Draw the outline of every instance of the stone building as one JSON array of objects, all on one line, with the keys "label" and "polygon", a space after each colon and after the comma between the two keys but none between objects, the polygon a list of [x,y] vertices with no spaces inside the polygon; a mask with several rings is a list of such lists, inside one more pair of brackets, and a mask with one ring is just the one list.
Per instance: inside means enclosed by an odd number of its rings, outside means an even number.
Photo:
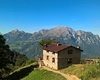
[{"label": "stone building", "polygon": [[92,64],[99,63],[100,61],[100,59],[86,59],[86,64]]},{"label": "stone building", "polygon": [[79,64],[80,62],[82,49],[81,51],[80,47],[77,47],[77,48],[73,46],[63,45],[64,44],[52,43],[54,44],[46,45],[43,47],[43,61],[44,65],[57,70],[60,69],[64,68],[72,64]]}]

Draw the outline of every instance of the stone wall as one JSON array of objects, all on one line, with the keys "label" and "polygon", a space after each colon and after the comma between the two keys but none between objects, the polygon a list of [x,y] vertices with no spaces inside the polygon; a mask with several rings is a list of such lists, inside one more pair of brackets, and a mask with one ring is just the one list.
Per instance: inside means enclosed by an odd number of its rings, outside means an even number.
[{"label": "stone wall", "polygon": [[[81,55],[81,51],[76,49],[77,48],[70,47],[68,48],[63,50],[58,53],[54,53],[50,51],[43,50],[43,61],[45,65],[46,66],[47,66],[54,69],[59,69],[64,68],[71,65],[72,64],[79,64],[80,62]],[[68,54],[68,50],[72,50],[73,53],[72,54]],[[52,58],[55,58],[55,61],[53,62],[52,63]],[[47,60],[47,56],[49,56],[48,58]]]},{"label": "stone wall", "polygon": [[[46,66],[47,66],[54,69],[58,69],[58,54],[56,53],[50,52],[49,50],[49,52],[45,50],[43,50],[43,61],[45,65]],[[52,62],[52,58],[55,58],[55,62]],[[47,56],[49,56],[48,60],[47,61]]]},{"label": "stone wall", "polygon": [[[58,69],[64,68],[71,65],[72,64],[79,64],[80,62],[81,55],[81,51],[78,50],[74,48],[70,47],[71,48],[68,48],[59,52],[58,55],[59,61],[58,62],[59,66],[58,64]],[[72,50],[74,52],[72,54],[68,54],[68,50]],[[71,63],[68,63],[68,59],[69,61],[71,58]]]}]

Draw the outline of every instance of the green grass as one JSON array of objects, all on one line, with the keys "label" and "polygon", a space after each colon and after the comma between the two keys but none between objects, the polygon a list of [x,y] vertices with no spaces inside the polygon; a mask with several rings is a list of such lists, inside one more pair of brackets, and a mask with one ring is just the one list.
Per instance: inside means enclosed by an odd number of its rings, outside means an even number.
[{"label": "green grass", "polygon": [[21,72],[19,71],[25,68],[32,67],[30,66],[38,65],[38,63],[36,62],[34,62],[30,64],[19,68],[16,70],[10,73],[10,75],[11,75],[16,72]]},{"label": "green grass", "polygon": [[100,75],[99,77],[93,78],[90,80],[100,80]]},{"label": "green grass", "polygon": [[62,72],[76,75],[81,79],[84,80],[100,80],[100,65],[98,64],[85,64],[83,65],[73,65],[67,68],[61,70]]},{"label": "green grass", "polygon": [[20,68],[11,73],[10,74],[9,76],[4,79],[5,80],[66,80],[64,77],[59,74],[51,72],[52,71],[42,70],[37,68],[38,66],[37,62],[31,64]]},{"label": "green grass", "polygon": [[29,75],[22,79],[20,80],[66,80],[64,77],[59,74],[55,73],[54,73],[50,71],[44,70],[36,69],[32,71]]},{"label": "green grass", "polygon": [[20,68],[16,70],[9,74],[9,76],[5,77],[4,80],[20,80],[31,73],[34,69],[35,68],[39,67],[38,66],[37,62],[35,62],[31,64]]}]

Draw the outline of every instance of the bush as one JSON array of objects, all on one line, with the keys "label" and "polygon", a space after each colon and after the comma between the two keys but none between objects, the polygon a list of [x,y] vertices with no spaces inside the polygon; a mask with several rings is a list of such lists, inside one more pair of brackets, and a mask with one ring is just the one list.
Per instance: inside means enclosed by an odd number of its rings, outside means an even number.
[{"label": "bush", "polygon": [[30,60],[28,60],[24,63],[21,65],[24,66],[29,65],[30,64],[34,62],[35,61],[28,59]]},{"label": "bush", "polygon": [[84,59],[82,59],[81,62],[81,64],[86,64],[86,60]]}]

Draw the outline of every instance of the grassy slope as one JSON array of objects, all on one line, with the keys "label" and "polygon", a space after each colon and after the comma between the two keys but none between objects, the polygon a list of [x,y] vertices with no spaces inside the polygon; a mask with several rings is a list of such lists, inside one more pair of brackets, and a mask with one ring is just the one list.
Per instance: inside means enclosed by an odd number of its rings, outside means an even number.
[{"label": "grassy slope", "polygon": [[34,69],[34,68],[38,67],[38,66],[37,62],[35,62],[31,64],[20,68],[11,73],[10,74],[9,76],[4,79],[5,80],[19,80],[23,78],[28,75],[30,74],[28,73],[31,73]]},{"label": "grassy slope", "polygon": [[31,67],[32,66],[38,65],[38,63],[36,62],[34,62],[30,64],[19,68],[16,70],[10,73],[10,75],[11,75],[16,72],[20,72],[22,69]]},{"label": "grassy slope", "polygon": [[64,77],[59,74],[54,73],[46,70],[41,70],[37,68],[37,69],[34,68],[38,67],[38,65],[36,61],[35,63],[33,63],[31,64],[20,68],[11,73],[10,74],[9,76],[4,79],[7,80],[66,80]]},{"label": "grassy slope", "polygon": [[[100,74],[100,66],[97,64],[93,64],[89,65],[85,64],[86,65],[73,65],[67,68],[61,70],[62,72],[76,75],[83,80],[96,80],[100,80],[100,76],[99,78]],[[91,79],[91,78],[92,78],[93,79]]]},{"label": "grassy slope", "polygon": [[54,73],[50,71],[44,70],[36,69],[29,74],[29,75],[22,79],[20,80],[67,80],[59,74]]}]

